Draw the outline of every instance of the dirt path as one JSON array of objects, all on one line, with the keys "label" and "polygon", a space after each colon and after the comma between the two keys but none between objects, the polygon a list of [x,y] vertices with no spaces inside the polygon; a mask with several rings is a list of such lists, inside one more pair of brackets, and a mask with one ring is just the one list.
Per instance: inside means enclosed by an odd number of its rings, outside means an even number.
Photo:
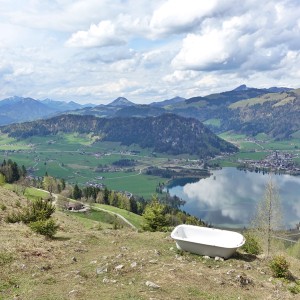
[{"label": "dirt path", "polygon": [[103,211],[109,213],[113,215],[115,215],[121,219],[131,227],[135,230],[138,231],[138,228],[135,226],[124,217],[121,215],[117,213],[113,212],[110,211],[105,209],[96,207],[94,205],[93,209],[96,210]]},{"label": "dirt path", "polygon": [[[93,206],[93,208],[94,210],[103,211],[113,215],[115,215],[122,220],[132,228],[136,231],[138,231],[138,228],[129,221],[126,218],[119,214],[115,212],[110,211],[102,208],[100,208]],[[52,194],[52,195],[54,199],[53,204],[56,205],[57,203],[58,195],[53,193]],[[79,211],[81,212],[86,211],[91,207],[87,204],[84,204],[85,208],[85,209]],[[47,193],[50,194],[48,191],[41,189],[37,189],[39,190]]]}]

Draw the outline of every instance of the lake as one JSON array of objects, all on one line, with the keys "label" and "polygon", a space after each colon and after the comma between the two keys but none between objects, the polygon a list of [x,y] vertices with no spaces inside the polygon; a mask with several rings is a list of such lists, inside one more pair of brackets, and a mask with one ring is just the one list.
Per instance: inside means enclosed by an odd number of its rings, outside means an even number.
[{"label": "lake", "polygon": [[[213,171],[213,175],[207,178],[194,182],[186,182],[175,181],[168,187],[170,195],[176,195],[186,201],[186,204],[181,208],[185,211],[200,218],[213,226],[224,227],[247,227],[253,218],[256,208],[257,202],[264,197],[265,186],[269,176],[265,174],[246,171],[241,171],[235,168],[224,168],[220,170]],[[280,196],[284,221],[288,228],[295,228],[296,224],[300,221],[300,177],[288,175],[272,175],[273,181],[277,187]]]}]

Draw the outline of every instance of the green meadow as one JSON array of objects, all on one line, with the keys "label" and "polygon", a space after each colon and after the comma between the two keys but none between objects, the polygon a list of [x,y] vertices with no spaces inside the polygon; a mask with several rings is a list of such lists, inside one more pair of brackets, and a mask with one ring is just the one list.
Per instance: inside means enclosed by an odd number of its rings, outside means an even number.
[{"label": "green meadow", "polygon": [[[41,177],[46,174],[59,178],[63,178],[72,184],[78,183],[83,186],[88,182],[100,184],[101,183],[105,184],[109,189],[118,190],[124,190],[150,199],[155,192],[156,186],[164,180],[160,177],[148,176],[143,173],[144,169],[149,166],[159,165],[167,161],[170,156],[161,156],[153,155],[151,149],[143,149],[135,145],[127,146],[120,145],[120,143],[106,142],[97,142],[95,137],[89,135],[69,134],[61,134],[56,136],[38,137],[32,137],[21,141],[17,141],[4,135],[0,135],[0,161],[11,159],[20,165],[24,165],[33,175]],[[110,168],[113,162],[121,159],[131,159],[135,160],[136,164],[134,169]],[[98,172],[102,169],[106,172]]]},{"label": "green meadow", "polygon": [[[69,134],[60,134],[55,136],[37,137],[33,137],[21,140],[16,140],[5,135],[0,135],[0,161],[10,159],[17,162],[19,165],[23,165],[35,176],[43,177],[46,174],[59,178],[63,178],[68,182],[72,184],[76,183],[82,186],[89,183],[106,185],[109,189],[127,191],[137,195],[142,196],[149,200],[155,192],[157,185],[167,180],[160,177],[146,175],[143,171],[149,166],[157,166],[168,163],[169,159],[176,158],[165,154],[153,153],[151,149],[143,149],[137,145],[125,146],[115,142],[97,142],[97,137],[91,135]],[[250,139],[243,135],[230,132],[220,134],[220,137],[238,146],[240,150],[238,153],[218,160],[221,166],[237,166],[240,160],[247,159],[256,160],[260,160],[267,156],[271,151],[276,150],[299,152],[300,146],[300,140],[297,132],[291,140],[285,141],[275,141],[266,135],[262,134]],[[134,168],[125,168],[115,167],[111,164],[121,159],[131,159],[135,161]],[[217,125],[219,120],[210,120],[211,124]],[[183,155],[179,158],[192,159],[196,158]],[[299,162],[300,158],[295,158],[295,161]]]}]

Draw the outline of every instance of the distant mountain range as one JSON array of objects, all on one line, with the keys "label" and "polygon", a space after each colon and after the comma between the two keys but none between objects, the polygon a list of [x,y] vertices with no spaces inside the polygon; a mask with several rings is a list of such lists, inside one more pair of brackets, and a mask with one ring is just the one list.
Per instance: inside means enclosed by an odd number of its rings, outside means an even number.
[{"label": "distant mountain range", "polygon": [[15,96],[13,97],[7,98],[0,101],[0,125],[30,121],[48,117],[53,116],[59,113],[70,111],[83,108],[91,104],[83,105],[76,103],[72,101],[70,102],[56,101],[49,99],[42,100],[38,100],[31,98],[27,97],[27,98]]},{"label": "distant mountain range", "polygon": [[137,144],[144,148],[152,148],[154,152],[173,154],[187,154],[196,155],[201,158],[210,157],[226,152],[234,152],[238,150],[235,146],[221,139],[204,126],[200,121],[190,118],[186,118],[172,114],[166,114],[156,117],[134,118],[136,117],[124,118],[99,118],[92,116],[68,115],[63,115],[44,120],[8,125],[0,128],[2,133],[6,133],[10,136],[16,138],[28,138],[32,136],[40,136],[55,135],[61,133],[69,133],[76,132],[82,134],[92,134],[100,140],[105,141],[120,142],[126,145]]},{"label": "distant mountain range", "polygon": [[65,102],[46,99],[41,101],[30,98],[13,97],[0,101],[0,125],[46,118],[66,113],[85,116],[90,115],[103,118],[113,118],[120,117],[125,118],[134,117],[138,117],[142,118],[159,116],[167,113],[171,113],[188,118],[194,118],[199,120],[209,127],[213,132],[218,133],[230,130],[248,135],[255,135],[262,132],[278,139],[289,138],[295,133],[300,130],[299,99],[299,90],[282,87],[275,87],[260,89],[249,87],[242,85],[232,90],[203,96],[194,97],[187,99],[177,97],[159,102],[154,102],[148,105],[142,104],[143,105],[136,104],[123,97],[118,98],[106,105],[83,105],[73,102]]},{"label": "distant mountain range", "polygon": [[176,97],[175,97],[171,99],[166,100],[158,102],[154,102],[149,105],[159,107],[164,107],[170,105],[174,105],[185,101],[187,99],[178,96]]}]

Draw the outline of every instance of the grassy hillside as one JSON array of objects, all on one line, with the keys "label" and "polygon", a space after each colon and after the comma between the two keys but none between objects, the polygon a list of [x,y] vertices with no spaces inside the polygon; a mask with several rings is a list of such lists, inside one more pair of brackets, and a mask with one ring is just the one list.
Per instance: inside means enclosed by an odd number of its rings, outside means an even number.
[{"label": "grassy hillside", "polygon": [[[60,229],[53,240],[48,240],[41,236],[33,233],[27,226],[20,224],[6,224],[3,219],[12,208],[23,204],[27,201],[8,190],[0,188],[0,299],[44,300],[73,299],[205,299],[294,299],[298,296],[293,294],[287,289],[294,284],[272,278],[267,262],[263,259],[240,253],[225,261],[205,260],[203,257],[177,251],[169,233],[160,233],[136,232],[127,228],[120,230],[113,230],[108,227],[99,230],[98,222],[89,220],[91,226],[85,227],[80,218],[57,211],[54,216],[60,225]],[[300,277],[300,261],[294,258],[287,257],[291,265],[290,270],[295,277]],[[146,285],[147,280],[155,283],[159,288],[150,287]]]},{"label": "grassy hillside", "polygon": [[257,104],[263,104],[266,102],[275,102],[274,106],[279,106],[287,103],[294,100],[296,98],[291,96],[287,93],[272,93],[270,94],[266,94],[262,96],[255,98],[248,99],[239,101],[234,103],[229,106],[230,109],[242,108],[246,106],[253,106]]},{"label": "grassy hillside", "polygon": [[231,111],[230,116],[227,121],[227,128],[247,135],[254,136],[260,133],[265,133],[277,139],[289,139],[295,132],[299,131],[300,126],[299,119],[300,103],[299,90],[294,90],[292,91],[266,94],[258,97],[240,101],[232,104],[229,107]]}]

